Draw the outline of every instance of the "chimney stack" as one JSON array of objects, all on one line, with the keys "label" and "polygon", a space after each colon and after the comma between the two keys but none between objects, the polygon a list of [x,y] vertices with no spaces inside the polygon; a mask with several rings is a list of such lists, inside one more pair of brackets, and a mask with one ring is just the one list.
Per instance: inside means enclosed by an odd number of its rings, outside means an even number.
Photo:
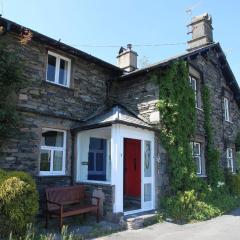
[{"label": "chimney stack", "polygon": [[117,57],[117,63],[118,67],[128,72],[131,72],[137,69],[137,56],[138,56],[136,52],[132,50],[132,44],[127,44],[127,48],[121,47],[119,51],[119,55]]},{"label": "chimney stack", "polygon": [[188,34],[192,33],[192,38],[189,42],[188,40],[188,49],[186,50],[190,51],[203,46],[213,43],[213,33],[212,20],[211,16],[207,13],[204,13],[204,14],[197,16],[193,17],[191,23],[187,26],[191,28],[191,30]]}]

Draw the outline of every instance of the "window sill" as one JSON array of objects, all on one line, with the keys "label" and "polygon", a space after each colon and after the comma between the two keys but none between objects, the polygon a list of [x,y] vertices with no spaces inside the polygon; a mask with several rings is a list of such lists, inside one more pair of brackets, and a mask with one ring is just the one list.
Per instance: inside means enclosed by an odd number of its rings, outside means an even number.
[{"label": "window sill", "polygon": [[76,183],[83,184],[81,183],[86,184],[90,184],[95,185],[96,184],[101,185],[105,185],[112,186],[111,182],[104,181],[106,182],[102,181],[92,181],[88,180],[90,181],[86,180],[84,181],[76,181]]},{"label": "window sill", "polygon": [[197,177],[202,178],[206,178],[208,176],[204,174],[197,174]]},{"label": "window sill", "polygon": [[203,112],[203,109],[198,107],[196,107],[197,110]]},{"label": "window sill", "polygon": [[233,122],[228,120],[225,120],[225,122],[232,124],[233,124]]},{"label": "window sill", "polygon": [[46,80],[42,80],[42,84],[45,85],[49,85],[59,87],[64,89],[73,91],[72,87],[71,89],[70,86],[67,86],[59,84]]},{"label": "window sill", "polygon": [[38,177],[70,177],[70,175],[62,174],[38,174]]}]

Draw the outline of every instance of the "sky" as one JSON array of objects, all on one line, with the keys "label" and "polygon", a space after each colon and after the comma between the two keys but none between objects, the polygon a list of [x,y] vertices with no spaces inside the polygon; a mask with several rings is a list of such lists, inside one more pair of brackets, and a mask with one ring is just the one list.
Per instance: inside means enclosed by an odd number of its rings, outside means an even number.
[{"label": "sky", "polygon": [[[192,37],[187,34],[187,29],[186,25],[190,22],[191,17],[207,12],[212,15],[214,31],[213,34],[215,42],[220,42],[235,76],[239,84],[240,82],[240,1],[236,0],[136,0],[0,0],[0,13],[4,17],[55,39],[63,42],[113,64],[116,64],[116,57],[120,46],[125,46],[129,43],[133,44],[133,48],[138,54],[138,60],[140,68],[143,64],[151,64],[184,52],[187,47],[186,42]],[[192,12],[186,11],[187,9],[191,9]],[[156,45],[154,46],[142,46],[144,45]],[[164,44],[175,44],[169,46]]]}]

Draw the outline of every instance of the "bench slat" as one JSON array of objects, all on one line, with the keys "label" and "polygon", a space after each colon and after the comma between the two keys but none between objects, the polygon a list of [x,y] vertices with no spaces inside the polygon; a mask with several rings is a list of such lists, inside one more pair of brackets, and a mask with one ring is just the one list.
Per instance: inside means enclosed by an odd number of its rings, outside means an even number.
[{"label": "bench slat", "polygon": [[[48,224],[48,219],[50,215],[59,216],[60,218],[60,228],[62,228],[63,222],[63,217],[78,215],[84,213],[90,212],[94,212],[96,213],[97,221],[98,223],[99,217],[99,199],[95,197],[94,197],[97,201],[97,205],[93,205],[92,202],[88,203],[86,203],[87,196],[85,193],[85,187],[82,185],[76,185],[78,186],[63,187],[51,188],[47,188],[46,191],[47,206],[46,215],[46,228]],[[58,203],[58,205],[56,204],[54,203]],[[88,200],[91,200],[91,196],[90,199]]]}]

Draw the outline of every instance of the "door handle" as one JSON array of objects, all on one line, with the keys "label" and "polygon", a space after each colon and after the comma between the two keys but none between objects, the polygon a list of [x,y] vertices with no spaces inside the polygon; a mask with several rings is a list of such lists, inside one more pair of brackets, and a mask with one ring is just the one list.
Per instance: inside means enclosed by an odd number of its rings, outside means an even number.
[{"label": "door handle", "polygon": [[136,172],[136,158],[134,158],[134,169]]}]

